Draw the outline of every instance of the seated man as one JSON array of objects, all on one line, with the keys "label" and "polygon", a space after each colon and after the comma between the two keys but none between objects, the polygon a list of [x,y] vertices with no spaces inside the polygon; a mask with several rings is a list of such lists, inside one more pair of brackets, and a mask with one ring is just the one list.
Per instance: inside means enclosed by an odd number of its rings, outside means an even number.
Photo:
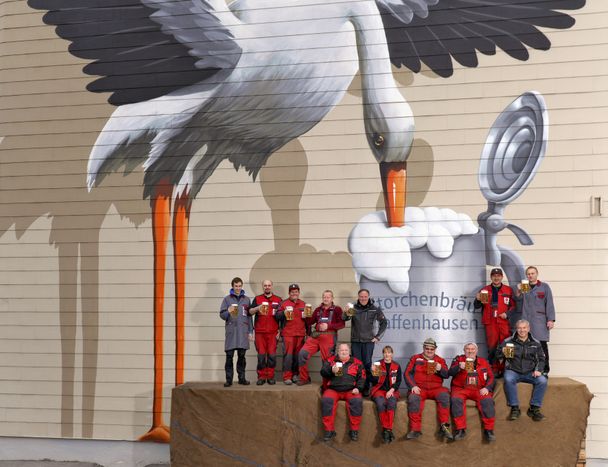
[{"label": "seated man", "polygon": [[495,380],[489,361],[477,356],[478,347],[473,341],[464,345],[464,354],[454,357],[448,375],[452,376],[451,385],[451,409],[456,431],[454,435],[455,440],[463,439],[466,435],[466,400],[474,400],[480,413],[484,429],[484,435],[488,442],[492,442],[496,440],[494,433],[495,415],[495,407],[492,395]]},{"label": "seated man", "polygon": [[440,434],[447,439],[452,440],[453,436],[450,430],[449,421],[449,393],[447,388],[443,387],[443,380],[448,378],[448,369],[444,359],[434,353],[437,346],[435,339],[429,338],[423,342],[423,353],[412,355],[404,374],[406,383],[409,389],[408,400],[408,416],[410,424],[410,431],[406,434],[406,439],[415,439],[421,436],[422,413],[424,408],[425,399],[434,399],[437,403],[437,414],[440,424]]},{"label": "seated man", "polygon": [[350,426],[349,436],[352,441],[358,441],[358,432],[361,421],[363,406],[362,392],[365,382],[365,372],[362,362],[350,356],[350,346],[344,343],[338,346],[337,356],[331,356],[328,360],[323,362],[321,374],[325,381],[321,404],[323,425],[325,430],[324,441],[328,441],[336,436],[335,428],[335,419],[338,400],[345,400]]},{"label": "seated man", "polygon": [[534,385],[527,414],[535,421],[541,421],[544,417],[540,410],[547,387],[548,379],[542,373],[545,363],[545,356],[540,342],[534,338],[530,332],[530,323],[524,319],[516,322],[516,331],[513,335],[502,342],[497,350],[497,357],[505,360],[504,387],[507,403],[511,408],[509,420],[517,420],[521,414],[516,383],[523,382]]}]

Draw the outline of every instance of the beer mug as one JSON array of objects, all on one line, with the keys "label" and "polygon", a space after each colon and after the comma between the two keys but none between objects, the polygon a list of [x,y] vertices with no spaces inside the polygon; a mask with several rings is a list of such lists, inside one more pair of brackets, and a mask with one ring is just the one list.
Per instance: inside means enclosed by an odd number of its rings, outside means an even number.
[{"label": "beer mug", "polygon": [[530,287],[529,280],[524,279],[524,280],[521,281],[521,291],[522,293],[526,293],[530,292],[531,288]]},{"label": "beer mug", "polygon": [[267,315],[269,310],[269,303],[265,301],[265,302],[262,303],[260,309],[260,314],[265,315]]},{"label": "beer mug", "polygon": [[307,318],[311,318],[312,316],[312,305],[310,304],[306,304],[304,310],[304,317]]},{"label": "beer mug", "polygon": [[352,303],[347,303],[345,313],[348,317],[350,317],[354,316],[355,312],[354,307]]},{"label": "beer mug", "polygon": [[466,358],[465,365],[465,370],[467,373],[471,373],[474,372],[474,359],[470,358]]},{"label": "beer mug", "polygon": [[481,290],[480,293],[480,300],[482,304],[486,304],[489,303],[489,292],[486,290]]},{"label": "beer mug", "polygon": [[510,359],[514,358],[515,354],[515,350],[514,345],[513,343],[507,343],[503,348],[503,353],[505,357],[505,358]]},{"label": "beer mug", "polygon": [[236,304],[231,304],[229,308],[229,312],[232,317],[235,318],[238,316],[238,305]]},{"label": "beer mug", "polygon": [[434,360],[428,360],[427,363],[426,371],[427,375],[431,375],[435,374],[436,370],[436,364]]},{"label": "beer mug", "polygon": [[336,362],[335,364],[338,369],[338,371],[334,374],[337,376],[343,376],[343,363],[341,362]]},{"label": "beer mug", "polygon": [[290,321],[293,320],[294,316],[293,307],[291,306],[287,306],[285,309],[285,318]]},{"label": "beer mug", "polygon": [[374,362],[371,368],[371,372],[373,376],[377,377],[380,376],[381,372],[381,362],[377,361],[378,362]]}]

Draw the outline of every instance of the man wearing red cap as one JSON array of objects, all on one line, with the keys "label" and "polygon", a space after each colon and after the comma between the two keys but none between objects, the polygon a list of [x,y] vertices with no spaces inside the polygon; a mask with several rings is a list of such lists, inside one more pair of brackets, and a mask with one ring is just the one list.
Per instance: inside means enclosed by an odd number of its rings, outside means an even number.
[{"label": "man wearing red cap", "polygon": [[282,299],[272,292],[273,282],[267,279],[262,282],[263,294],[256,296],[249,311],[255,318],[254,328],[255,332],[255,344],[258,355],[257,373],[258,375],[257,385],[262,385],[267,382],[271,385],[275,385],[275,373],[278,323],[277,318],[277,311]]},{"label": "man wearing red cap", "polygon": [[475,309],[483,308],[482,313],[482,323],[485,327],[487,348],[488,348],[488,357],[495,375],[501,377],[504,370],[504,364],[500,363],[495,357],[495,352],[498,344],[511,335],[509,320],[511,314],[515,309],[515,302],[512,288],[502,283],[503,277],[503,271],[499,268],[493,268],[490,273],[491,283],[482,288],[476,295],[476,299],[474,302]]},{"label": "man wearing red cap", "polygon": [[283,352],[283,384],[290,385],[298,380],[298,355],[304,343],[304,339],[306,334],[306,322],[304,318],[304,313],[305,303],[299,299],[300,291],[300,286],[294,283],[289,285],[289,298],[282,302],[277,312],[277,317],[281,326],[281,333],[283,340],[284,351]]}]

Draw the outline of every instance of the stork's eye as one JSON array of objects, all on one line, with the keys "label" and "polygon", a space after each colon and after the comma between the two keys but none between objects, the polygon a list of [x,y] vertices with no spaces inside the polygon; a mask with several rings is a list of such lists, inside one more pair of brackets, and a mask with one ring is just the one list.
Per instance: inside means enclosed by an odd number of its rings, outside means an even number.
[{"label": "stork's eye", "polygon": [[378,148],[379,148],[383,147],[385,140],[383,135],[377,133],[373,133],[373,139],[374,145]]}]

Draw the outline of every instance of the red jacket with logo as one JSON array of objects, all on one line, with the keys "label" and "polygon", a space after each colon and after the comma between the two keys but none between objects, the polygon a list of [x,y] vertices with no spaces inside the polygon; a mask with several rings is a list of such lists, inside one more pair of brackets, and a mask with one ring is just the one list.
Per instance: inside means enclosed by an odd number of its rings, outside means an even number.
[{"label": "red jacket with logo", "polygon": [[427,372],[427,360],[422,353],[412,356],[405,371],[404,375],[407,385],[410,389],[416,386],[420,387],[422,389],[435,389],[443,386],[443,380],[448,378],[448,370],[446,362],[442,357],[435,355],[433,359],[436,363],[441,363],[441,370],[430,375]]},{"label": "red jacket with logo", "polygon": [[259,306],[264,302],[269,302],[269,311],[267,315],[262,315],[259,311],[255,316],[255,321],[254,328],[256,333],[276,333],[279,327],[277,319],[277,311],[281,303],[281,298],[273,294],[267,296],[262,294],[255,297],[252,306],[254,308]]},{"label": "red jacket with logo", "polygon": [[327,331],[337,333],[337,331],[345,327],[345,323],[342,317],[342,309],[338,306],[332,304],[329,308],[325,308],[321,305],[315,309],[310,320],[306,321],[311,325],[325,322],[329,325]]},{"label": "red jacket with logo", "polygon": [[338,376],[333,373],[332,367],[336,361],[340,361],[337,356],[331,356],[328,360],[323,362],[321,370],[321,375],[324,379],[323,386],[324,389],[332,389],[338,392],[344,392],[351,391],[357,387],[361,393],[365,385],[366,373],[363,363],[359,360],[351,356],[348,361],[343,363],[343,376]]},{"label": "red jacket with logo", "polygon": [[482,324],[490,324],[495,317],[501,314],[505,312],[508,316],[515,308],[514,296],[512,288],[504,284],[502,284],[498,291],[498,301],[496,311],[496,316],[494,314],[495,307],[492,303],[492,283],[480,289],[487,291],[489,296],[489,303],[485,304],[478,303],[483,306]]},{"label": "red jacket with logo", "polygon": [[[398,397],[398,389],[400,385],[401,381],[401,368],[399,364],[392,360],[387,373],[386,362],[383,360],[380,361],[381,367],[380,375],[377,378],[377,382],[372,388],[370,392],[372,399],[377,391],[381,390],[384,384],[385,384],[386,378],[390,378],[390,388],[394,389],[396,397]],[[376,377],[372,376],[372,382],[376,381]]]},{"label": "red jacket with logo", "polygon": [[[281,333],[285,337],[306,336],[306,323],[303,317],[305,302],[299,299],[295,303],[289,299],[285,299],[281,304],[278,309],[277,315],[279,320],[283,325]],[[285,319],[284,311],[288,306],[292,306],[294,313],[294,319],[290,321]]]},{"label": "red jacket with logo", "polygon": [[471,379],[466,371],[459,366],[460,362],[466,362],[466,355],[457,355],[452,362],[448,374],[452,376],[451,387],[462,388],[473,385],[477,386],[479,389],[486,388],[490,391],[493,391],[495,382],[494,376],[490,364],[486,359],[479,357],[476,358],[474,362],[474,375],[470,375],[475,379]]}]

